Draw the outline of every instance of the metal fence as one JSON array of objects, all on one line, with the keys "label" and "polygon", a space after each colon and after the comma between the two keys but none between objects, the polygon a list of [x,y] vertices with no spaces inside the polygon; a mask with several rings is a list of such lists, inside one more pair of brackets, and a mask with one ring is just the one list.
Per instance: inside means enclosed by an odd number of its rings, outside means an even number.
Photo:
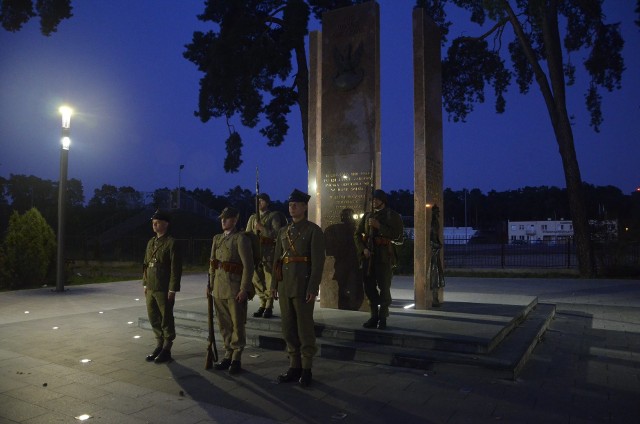
[{"label": "metal fence", "polygon": [[[446,239],[444,249],[444,268],[470,269],[478,268],[513,269],[522,268],[573,269],[577,268],[577,262],[575,246],[572,242],[557,244],[546,243],[528,244],[502,244],[472,243],[462,244],[455,240]],[[100,261],[123,261],[142,262],[148,239],[134,238],[122,238],[104,246],[95,241],[89,242],[85,238],[67,238],[66,257],[75,260]],[[597,268],[601,270],[630,267],[640,267],[640,243],[626,244],[612,242],[594,244],[594,252]],[[207,266],[211,247],[211,238],[207,239],[177,239],[182,252],[184,265]],[[410,273],[413,268],[413,240],[406,240],[401,248],[400,261],[408,262],[399,264]]]},{"label": "metal fence", "polygon": [[[143,262],[146,246],[149,239],[135,238],[124,237],[104,245],[94,240],[78,237],[68,237],[66,243],[66,258],[76,261],[107,261],[130,262]],[[182,253],[184,264],[198,266],[196,265],[208,266],[208,262],[210,254],[212,239],[176,239]]]},{"label": "metal fence", "polygon": [[454,268],[575,268],[577,264],[575,246],[571,243],[551,245],[545,244],[522,245],[516,244],[468,244],[450,243],[446,239],[444,249],[444,267]]}]

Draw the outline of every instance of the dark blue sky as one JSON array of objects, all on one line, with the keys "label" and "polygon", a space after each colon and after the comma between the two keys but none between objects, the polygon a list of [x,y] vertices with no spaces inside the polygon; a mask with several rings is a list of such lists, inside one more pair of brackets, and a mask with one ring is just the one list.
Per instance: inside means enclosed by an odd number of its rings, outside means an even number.
[{"label": "dark blue sky", "polygon": [[[209,188],[218,195],[237,185],[253,190],[256,165],[260,168],[261,190],[283,200],[294,186],[306,190],[306,168],[297,109],[290,115],[290,133],[282,147],[269,148],[256,131],[243,128],[238,119],[231,121],[244,137],[244,161],[239,173],[228,174],[223,171],[224,141],[229,133],[222,119],[203,124],[192,114],[197,107],[199,72],[181,56],[194,31],[208,29],[195,17],[204,9],[202,1],[114,0],[107,2],[73,2],[74,16],[60,25],[57,33],[48,38],[40,35],[37,21],[31,22],[19,33],[0,32],[0,175],[24,174],[57,181],[59,173],[60,104],[66,103],[75,109],[71,129],[72,143],[69,159],[69,177],[82,180],[87,201],[95,189],[105,183],[145,191],[178,186],[179,164],[185,165],[180,178],[185,188]],[[491,96],[473,112],[466,123],[452,123],[444,115],[444,186],[456,190],[475,188],[500,191],[528,186],[565,186],[561,160],[541,95],[535,85],[527,96],[521,96],[514,84],[507,98],[507,113],[496,115]],[[640,49],[640,30],[633,24],[635,1],[608,0],[604,6],[608,22],[621,22],[626,67],[621,90],[603,96],[604,123],[599,134],[590,129],[583,99],[587,81],[582,69],[583,52],[572,57],[579,70],[577,84],[568,88],[568,108],[575,118],[574,133],[583,180],[594,185],[615,185],[627,194],[640,185]],[[381,17],[382,183],[384,190],[413,189],[413,113],[411,12],[414,0],[381,0]],[[453,27],[453,34],[476,34],[480,31],[467,25],[464,29]]]}]

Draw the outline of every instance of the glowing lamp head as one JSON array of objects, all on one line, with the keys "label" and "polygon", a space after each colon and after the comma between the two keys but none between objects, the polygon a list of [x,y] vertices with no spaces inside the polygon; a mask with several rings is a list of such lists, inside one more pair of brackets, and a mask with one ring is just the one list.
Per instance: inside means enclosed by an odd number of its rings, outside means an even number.
[{"label": "glowing lamp head", "polygon": [[61,141],[62,147],[62,149],[67,150],[69,150],[70,145],[71,141],[70,138],[65,136],[66,137],[62,137]]},{"label": "glowing lamp head", "polygon": [[71,128],[70,127],[70,122],[71,116],[73,112],[72,109],[66,106],[62,106],[58,109],[62,116],[62,128],[67,129]]}]

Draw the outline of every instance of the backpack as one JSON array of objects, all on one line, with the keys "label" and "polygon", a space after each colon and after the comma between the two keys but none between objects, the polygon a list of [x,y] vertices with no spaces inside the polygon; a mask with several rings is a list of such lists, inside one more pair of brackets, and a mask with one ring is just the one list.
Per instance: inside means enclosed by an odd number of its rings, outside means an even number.
[{"label": "backpack", "polygon": [[261,262],[261,258],[260,241],[259,236],[251,231],[246,231],[244,234],[248,237],[251,242],[254,267],[255,269],[259,266]]}]

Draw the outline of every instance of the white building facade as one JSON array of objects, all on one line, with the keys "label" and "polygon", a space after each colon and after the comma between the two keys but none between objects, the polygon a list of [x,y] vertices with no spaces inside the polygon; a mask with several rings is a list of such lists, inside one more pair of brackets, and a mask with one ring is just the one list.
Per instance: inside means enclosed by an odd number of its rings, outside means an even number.
[{"label": "white building facade", "polygon": [[508,221],[508,238],[510,244],[548,243],[552,244],[557,243],[565,243],[572,239],[574,232],[572,220],[547,220],[545,221]]}]

